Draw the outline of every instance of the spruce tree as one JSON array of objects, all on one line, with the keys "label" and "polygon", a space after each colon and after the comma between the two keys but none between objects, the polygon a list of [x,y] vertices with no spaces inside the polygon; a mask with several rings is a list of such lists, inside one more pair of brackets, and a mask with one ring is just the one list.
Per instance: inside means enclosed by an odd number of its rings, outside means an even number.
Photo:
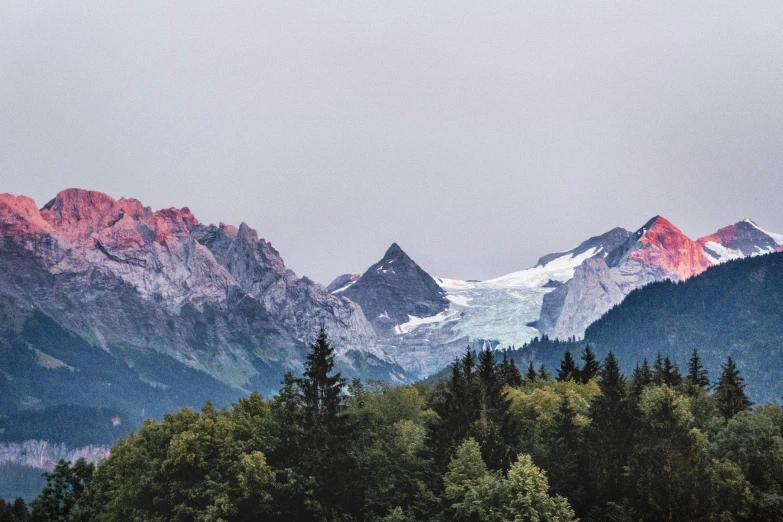
[{"label": "spruce tree", "polygon": [[662,355],[658,352],[652,371],[652,382],[658,385],[664,384],[664,365]]},{"label": "spruce tree", "polygon": [[315,477],[319,487],[318,497],[323,506],[328,510],[337,509],[337,504],[348,501],[351,493],[345,489],[350,482],[343,478],[350,474],[353,463],[348,451],[347,442],[350,437],[346,416],[342,414],[344,407],[344,395],[343,391],[346,381],[339,373],[331,374],[334,367],[334,350],[328,340],[326,331],[322,326],[314,343],[309,346],[311,350],[306,359],[304,377],[297,380],[303,412],[303,447],[305,454],[302,458],[305,474]]},{"label": "spruce tree", "polygon": [[509,365],[508,373],[506,379],[505,384],[512,387],[519,387],[522,383],[522,377],[518,367],[517,366],[514,359],[511,359]]},{"label": "spruce tree", "polygon": [[678,387],[682,382],[682,377],[679,370],[679,367],[671,361],[668,355],[664,358],[663,369],[663,383],[672,387]]},{"label": "spruce tree", "polygon": [[582,353],[581,358],[583,362],[583,366],[579,374],[583,383],[586,384],[592,379],[596,377],[600,369],[600,364],[596,358],[594,353],[588,345],[584,349],[583,355]]},{"label": "spruce tree", "polygon": [[498,380],[503,384],[506,384],[509,378],[510,365],[506,350],[503,350],[503,358],[501,362],[497,367]]},{"label": "spruce tree", "polygon": [[548,456],[546,468],[550,477],[550,482],[553,492],[567,497],[572,506],[577,513],[583,512],[588,497],[586,487],[588,481],[587,472],[587,453],[584,446],[583,429],[577,424],[577,412],[573,403],[570,393],[566,392],[563,396],[558,410],[555,414],[553,421],[551,445]]},{"label": "spruce tree", "polygon": [[641,366],[637,365],[634,370],[630,382],[630,393],[634,400],[638,400],[644,388],[653,383],[653,376],[647,358],[645,358]]},{"label": "spruce tree", "polygon": [[526,382],[534,382],[538,377],[538,376],[534,368],[533,363],[531,360],[526,374]]},{"label": "spruce tree", "polygon": [[592,483],[595,489],[594,494],[604,502],[619,501],[624,487],[623,470],[631,450],[630,434],[631,418],[627,397],[626,383],[614,354],[610,351],[598,376],[598,384],[602,394],[594,398],[590,407],[591,424],[588,431],[590,446]]},{"label": "spruce tree", "polygon": [[471,384],[473,380],[476,364],[475,357],[469,346],[468,346],[462,360],[462,371],[466,381],[469,384]]},{"label": "spruce tree", "polygon": [[568,380],[577,380],[578,376],[578,370],[574,360],[569,350],[565,350],[564,356],[557,374],[557,381],[564,382]]},{"label": "spruce tree", "polygon": [[539,368],[538,373],[538,379],[545,380],[549,379],[551,378],[550,374],[546,371],[545,365],[542,363]]},{"label": "spruce tree", "polygon": [[744,379],[739,376],[739,372],[732,358],[729,356],[726,365],[721,365],[722,373],[716,388],[716,394],[719,410],[726,419],[729,419],[738,413],[746,410],[750,408],[751,402],[745,393],[745,388]]},{"label": "spruce tree", "polygon": [[330,375],[334,367],[334,350],[328,341],[326,330],[322,326],[315,342],[310,345],[311,350],[306,359],[304,377],[296,381],[301,392],[305,415],[312,428],[318,430],[327,429],[335,425],[343,404],[343,388],[347,381],[338,373]]},{"label": "spruce tree", "polygon": [[708,388],[710,383],[708,377],[708,371],[702,366],[700,358],[697,351],[694,350],[689,361],[689,372],[686,381],[692,387],[704,389]]}]

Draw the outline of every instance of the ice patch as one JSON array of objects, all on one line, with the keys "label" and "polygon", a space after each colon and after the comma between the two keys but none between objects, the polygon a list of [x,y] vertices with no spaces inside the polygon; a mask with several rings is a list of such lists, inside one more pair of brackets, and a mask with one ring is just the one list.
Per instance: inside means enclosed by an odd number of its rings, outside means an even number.
[{"label": "ice patch", "polygon": [[405,323],[395,326],[394,330],[397,335],[400,335],[408,333],[422,325],[428,324],[441,323],[456,319],[459,314],[458,312],[448,310],[433,316],[423,318],[409,315],[409,321]]},{"label": "ice patch", "polygon": [[[727,261],[744,257],[741,251],[737,249],[730,249],[719,243],[710,241],[704,244],[704,252],[708,259],[714,264],[719,264]],[[709,253],[706,249],[709,249]]]},{"label": "ice patch", "polygon": [[469,307],[469,302],[473,298],[463,295],[451,295],[447,294],[447,299],[454,304],[458,306]]}]

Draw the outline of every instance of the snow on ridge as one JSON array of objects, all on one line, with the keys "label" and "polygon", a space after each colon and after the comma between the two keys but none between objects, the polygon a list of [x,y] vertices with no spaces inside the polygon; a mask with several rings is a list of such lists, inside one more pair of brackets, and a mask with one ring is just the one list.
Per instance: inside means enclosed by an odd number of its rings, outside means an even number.
[{"label": "snow on ridge", "polygon": [[333,295],[343,292],[346,290],[355,283],[358,279],[359,278],[356,279],[351,281],[347,284],[344,286],[337,289],[330,293]]},{"label": "snow on ridge", "polygon": [[743,253],[738,249],[730,249],[719,243],[711,241],[704,243],[703,247],[704,253],[713,264],[719,264],[727,261],[744,257]]},{"label": "snow on ridge", "polygon": [[450,320],[455,320],[458,315],[458,312],[446,310],[434,316],[424,317],[419,317],[408,315],[409,321],[396,326],[394,327],[395,334],[399,335],[408,333],[421,325],[446,322]]},{"label": "snow on ridge", "polygon": [[783,235],[781,234],[773,233],[765,230],[760,227],[753,221],[749,219],[745,219],[744,221],[750,224],[755,228],[761,232],[765,234],[771,238],[779,245],[783,245]]},{"label": "snow on ridge", "polygon": [[485,281],[479,284],[497,287],[522,287],[529,288],[540,287],[550,280],[565,282],[573,277],[575,269],[587,259],[593,257],[601,251],[602,247],[594,247],[576,256],[569,254],[564,255],[552,260],[545,265],[538,266]]}]

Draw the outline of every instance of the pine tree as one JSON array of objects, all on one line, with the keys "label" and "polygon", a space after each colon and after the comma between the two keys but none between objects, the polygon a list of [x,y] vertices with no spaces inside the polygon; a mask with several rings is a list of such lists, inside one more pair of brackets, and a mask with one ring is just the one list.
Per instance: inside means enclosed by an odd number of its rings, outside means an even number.
[{"label": "pine tree", "polygon": [[599,373],[598,382],[601,394],[594,399],[590,407],[591,424],[588,431],[592,464],[591,468],[592,483],[595,489],[595,494],[605,502],[619,501],[624,487],[623,470],[631,450],[629,433],[632,422],[627,399],[626,383],[614,354],[610,351]]},{"label": "pine tree", "polygon": [[509,377],[510,369],[510,365],[506,350],[503,350],[503,358],[501,362],[497,367],[498,380],[503,384],[507,384]]},{"label": "pine tree", "polygon": [[672,387],[678,387],[682,382],[682,377],[679,370],[678,366],[672,362],[667,355],[664,360],[663,371],[663,383]]},{"label": "pine tree", "polygon": [[634,400],[638,400],[644,388],[653,383],[653,376],[647,359],[645,358],[641,366],[637,365],[634,370],[630,382],[630,393]]},{"label": "pine tree", "polygon": [[708,374],[707,370],[703,368],[698,352],[694,350],[689,362],[689,373],[686,379],[689,385],[698,388],[704,389],[708,388],[710,383],[708,378]]},{"label": "pine tree", "polygon": [[568,380],[577,380],[578,372],[575,362],[569,350],[565,350],[564,356],[557,374],[557,381],[564,382]]},{"label": "pine tree", "polygon": [[310,345],[311,351],[306,358],[304,377],[296,381],[301,391],[305,414],[312,427],[330,427],[334,425],[343,405],[343,388],[347,381],[338,373],[329,376],[334,366],[334,350],[328,341],[326,330],[322,326],[315,342]]},{"label": "pine tree", "polygon": [[652,382],[658,385],[664,384],[664,365],[662,355],[658,352],[652,371]]},{"label": "pine tree", "polygon": [[538,379],[545,380],[549,379],[551,378],[550,374],[546,371],[545,365],[542,363],[539,368],[538,373]]},{"label": "pine tree", "polygon": [[600,364],[597,360],[594,353],[588,345],[584,349],[583,355],[582,353],[581,358],[583,362],[583,366],[579,374],[583,383],[586,384],[592,379],[596,377],[600,369]]},{"label": "pine tree", "polygon": [[532,361],[530,361],[525,380],[530,383],[535,381],[538,377],[538,375],[535,370]]},{"label": "pine tree", "polygon": [[487,385],[491,382],[496,382],[497,370],[494,355],[490,349],[483,349],[478,356],[478,373],[483,385]]},{"label": "pine tree", "polygon": [[510,361],[508,373],[507,378],[505,383],[512,387],[517,387],[521,386],[522,382],[522,377],[518,367],[517,366],[514,359],[511,359]]},{"label": "pine tree", "polygon": [[342,414],[344,407],[344,395],[343,391],[346,381],[339,373],[331,375],[334,365],[334,350],[328,340],[326,331],[322,326],[314,343],[310,345],[311,350],[306,359],[304,376],[297,381],[303,413],[303,448],[306,452],[302,459],[305,473],[314,477],[319,485],[319,500],[328,510],[337,509],[335,504],[348,501],[351,492],[346,490],[349,482],[343,478],[350,473],[353,463],[347,449],[347,441],[350,437],[346,416]]},{"label": "pine tree", "polygon": [[473,380],[476,363],[475,357],[469,345],[462,360],[462,371],[466,381],[469,384],[471,384]]},{"label": "pine tree", "polygon": [[745,388],[744,379],[739,376],[739,372],[732,358],[729,356],[726,365],[721,365],[722,373],[716,388],[716,394],[719,410],[726,419],[729,419],[738,413],[746,410],[750,408],[751,402],[745,394]]},{"label": "pine tree", "polygon": [[588,481],[586,453],[584,446],[583,430],[577,423],[577,413],[570,394],[566,392],[563,396],[558,410],[553,419],[553,435],[546,468],[549,473],[551,485],[553,492],[567,497],[575,511],[579,514],[583,509],[587,500],[586,485]]}]

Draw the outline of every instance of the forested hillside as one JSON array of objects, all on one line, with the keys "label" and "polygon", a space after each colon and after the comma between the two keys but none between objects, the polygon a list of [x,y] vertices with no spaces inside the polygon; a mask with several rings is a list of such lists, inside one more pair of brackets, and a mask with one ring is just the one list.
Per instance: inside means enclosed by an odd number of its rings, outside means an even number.
[{"label": "forested hillside", "polygon": [[47,478],[48,485],[29,508],[19,501],[0,505],[0,520],[291,521],[576,521],[777,521],[783,519],[783,407],[769,404],[751,409],[742,377],[730,357],[712,384],[695,352],[684,372],[663,357],[653,365],[640,365],[628,379],[611,353],[602,363],[586,348],[576,360],[569,351],[555,369],[525,367],[523,374],[508,357],[497,363],[492,352],[467,353],[452,366],[450,375],[433,386],[422,384],[395,387],[355,380],[349,385],[333,370],[334,352],[322,330],[307,359],[303,377],[286,376],[278,396],[268,401],[256,393],[223,410],[207,404],[198,412],[186,408],[145,425],[113,447],[110,457],[97,465],[61,462]]}]

